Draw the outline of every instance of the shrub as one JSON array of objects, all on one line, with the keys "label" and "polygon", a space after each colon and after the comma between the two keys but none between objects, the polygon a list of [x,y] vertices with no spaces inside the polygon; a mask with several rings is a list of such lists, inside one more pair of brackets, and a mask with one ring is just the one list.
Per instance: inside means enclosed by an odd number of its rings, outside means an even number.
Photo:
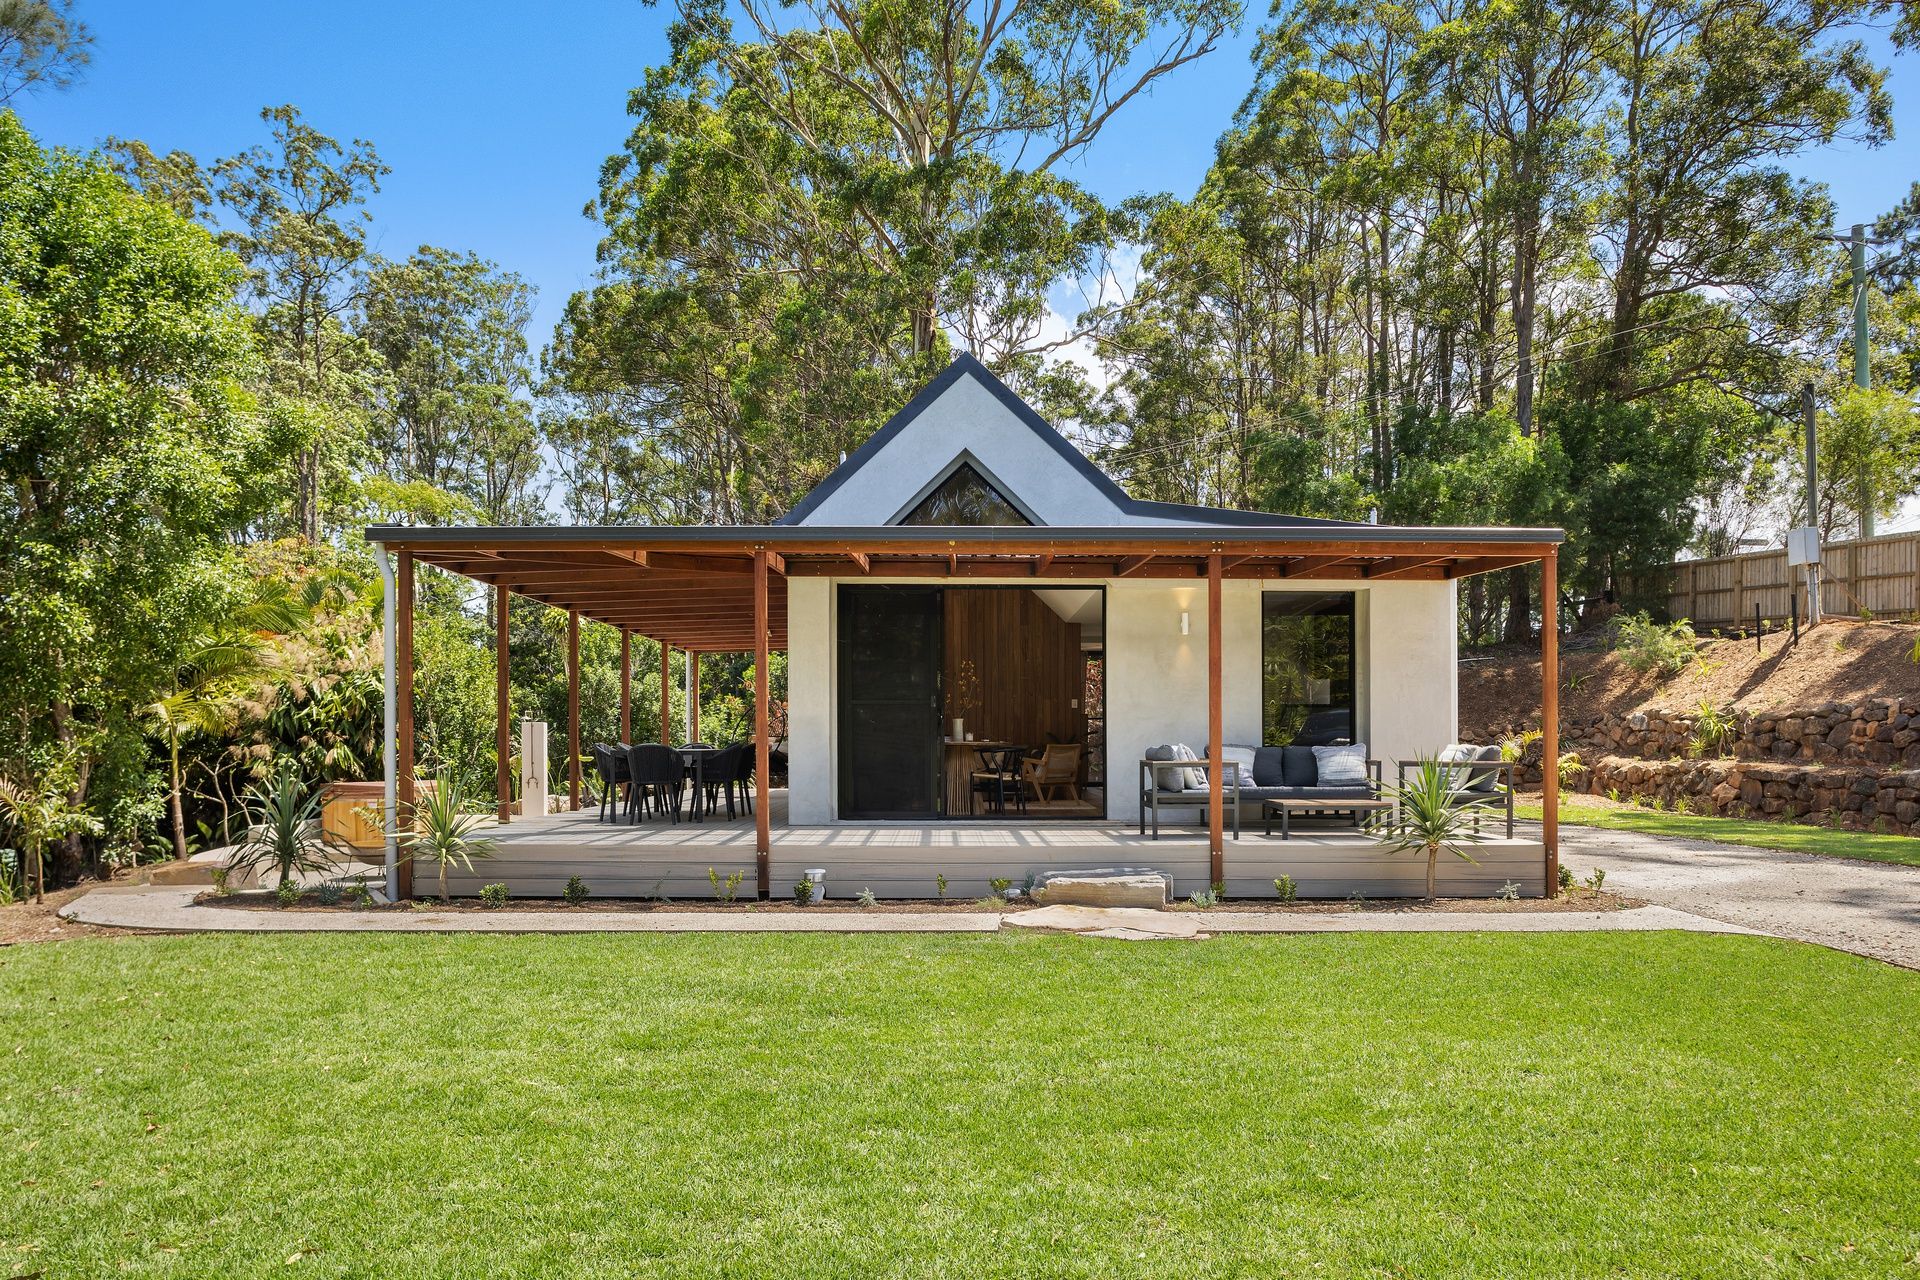
[{"label": "shrub", "polygon": [[301,890],[297,882],[291,879],[283,879],[279,884],[275,892],[276,900],[281,907],[292,907],[300,900]]},{"label": "shrub", "polygon": [[857,900],[860,906],[868,908],[877,906],[877,897],[869,887],[864,887],[857,896]]},{"label": "shrub", "polygon": [[1725,755],[1738,726],[1738,719],[1732,708],[1718,709],[1708,700],[1702,699],[1695,710],[1691,747],[1694,755],[1703,755],[1710,751]]},{"label": "shrub", "polygon": [[280,885],[291,883],[300,872],[324,872],[332,866],[317,830],[321,794],[317,789],[310,792],[298,769],[284,762],[267,781],[250,791],[248,805],[254,826],[229,863],[232,869],[261,873],[275,871]]},{"label": "shrub", "polygon": [[1520,885],[1516,882],[1509,880],[1504,882],[1500,889],[1494,894],[1496,900],[1503,901],[1517,901],[1520,896]]},{"label": "shrub", "polygon": [[[229,885],[230,871],[225,867],[215,867],[211,873],[213,886],[216,894],[223,897],[228,896],[231,892]],[[5,877],[0,875],[0,881],[4,881]]]},{"label": "shrub", "polygon": [[1278,899],[1283,902],[1292,902],[1297,900],[1297,886],[1293,877],[1284,874],[1274,879],[1273,883]]},{"label": "shrub", "polygon": [[317,889],[317,899],[321,906],[337,906],[343,901],[345,894],[343,886],[337,881],[330,881],[323,882]]},{"label": "shrub", "polygon": [[802,906],[808,905],[814,899],[815,883],[808,877],[804,876],[794,885],[793,892],[794,899],[797,905]]},{"label": "shrub", "polygon": [[483,906],[489,909],[497,909],[506,906],[511,895],[507,884],[497,882],[484,885],[480,891],[480,898]]},{"label": "shrub", "polygon": [[1435,898],[1438,856],[1443,850],[1472,865],[1478,862],[1464,847],[1482,838],[1472,829],[1470,813],[1453,802],[1452,770],[1430,758],[1421,758],[1416,769],[1402,783],[1381,788],[1382,797],[1393,802],[1399,820],[1374,828],[1385,851],[1423,853],[1426,862],[1425,897],[1430,903]]},{"label": "shrub", "polygon": [[1565,752],[1559,758],[1557,764],[1557,772],[1560,788],[1564,790],[1576,789],[1584,766],[1575,752]]},{"label": "shrub", "polygon": [[569,906],[580,906],[589,898],[589,891],[587,885],[577,874],[569,878],[563,890],[563,898]]},{"label": "shrub", "polygon": [[1189,903],[1196,908],[1207,909],[1213,908],[1218,904],[1220,895],[1214,888],[1210,887],[1206,890],[1197,891],[1189,895]]},{"label": "shrub", "polygon": [[441,900],[448,901],[448,865],[458,864],[471,874],[475,861],[493,857],[498,841],[477,834],[493,824],[492,815],[469,805],[459,785],[444,776],[412,806],[413,826],[397,837],[412,857],[425,857],[437,864]]},{"label": "shrub", "polygon": [[1012,880],[1008,877],[995,877],[989,880],[989,884],[993,897],[1001,900],[1005,900],[1012,885]]},{"label": "shrub", "polygon": [[364,884],[356,884],[350,894],[353,907],[357,909],[370,909],[374,905],[372,891]]},{"label": "shrub", "polygon": [[944,901],[947,895],[948,885],[948,879],[944,873],[936,873],[936,887],[937,895],[940,900]]},{"label": "shrub", "polygon": [[1563,893],[1570,892],[1575,885],[1576,881],[1571,869],[1563,865],[1558,868],[1558,888]]},{"label": "shrub", "polygon": [[708,877],[715,901],[731,903],[736,900],[737,894],[746,874],[744,870],[736,870],[724,878],[720,877],[714,868],[708,867]]},{"label": "shrub", "polygon": [[1630,669],[1639,672],[1657,672],[1665,676],[1676,675],[1696,659],[1697,637],[1691,625],[1684,619],[1665,625],[1654,622],[1647,613],[1617,614],[1610,624],[1613,646]]}]

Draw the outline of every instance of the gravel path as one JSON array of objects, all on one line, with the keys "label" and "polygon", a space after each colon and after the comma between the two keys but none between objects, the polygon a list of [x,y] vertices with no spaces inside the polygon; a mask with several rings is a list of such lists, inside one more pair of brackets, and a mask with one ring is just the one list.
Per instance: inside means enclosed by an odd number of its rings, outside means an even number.
[{"label": "gravel path", "polygon": [[1607,890],[1778,936],[1816,943],[1920,970],[1920,868],[1587,827],[1562,826],[1562,862],[1583,880],[1594,867],[1605,868]]},{"label": "gravel path", "polygon": [[1005,923],[1123,937],[1192,937],[1215,933],[1690,931],[1744,933],[1750,929],[1658,906],[1604,912],[1472,913],[1467,912],[1307,914],[1220,911],[1199,913],[1058,906],[1016,913],[979,912],[779,913],[523,911],[494,913],[417,911],[331,913],[254,911],[195,905],[198,886],[155,885],[96,889],[61,909],[62,918],[81,924],[179,932],[387,932],[580,933],[621,932],[997,932]]}]

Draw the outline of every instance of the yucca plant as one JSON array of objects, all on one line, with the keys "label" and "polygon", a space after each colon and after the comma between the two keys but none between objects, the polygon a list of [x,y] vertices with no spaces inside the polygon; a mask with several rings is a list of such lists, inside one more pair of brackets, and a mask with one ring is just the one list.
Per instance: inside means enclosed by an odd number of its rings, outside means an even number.
[{"label": "yucca plant", "polygon": [[1393,802],[1397,814],[1380,818],[1372,828],[1388,853],[1421,851],[1426,855],[1426,901],[1434,900],[1438,858],[1442,849],[1475,866],[1477,862],[1462,846],[1483,839],[1472,827],[1472,811],[1457,804],[1453,767],[1423,756],[1404,782],[1382,786],[1382,797]]},{"label": "yucca plant", "polygon": [[276,885],[290,882],[301,872],[324,872],[332,867],[318,823],[321,791],[309,788],[298,768],[285,762],[266,781],[250,790],[247,807],[253,825],[229,863],[230,871],[260,873],[268,870],[277,873]]},{"label": "yucca plant", "polygon": [[476,834],[496,821],[493,816],[470,805],[457,783],[450,779],[442,779],[413,804],[410,829],[398,833],[397,842],[415,858],[425,857],[437,863],[441,901],[449,901],[448,864],[457,864],[470,873],[475,861],[492,858],[498,842]]}]

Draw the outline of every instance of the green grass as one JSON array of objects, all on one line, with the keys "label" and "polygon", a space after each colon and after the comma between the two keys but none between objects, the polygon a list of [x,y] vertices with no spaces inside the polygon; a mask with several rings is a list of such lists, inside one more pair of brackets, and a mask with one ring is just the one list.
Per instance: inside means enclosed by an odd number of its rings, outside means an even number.
[{"label": "green grass", "polygon": [[0,1276],[1412,1276],[1884,1276],[1913,1274],[1920,1220],[1920,975],[1813,947],[1754,939],[1671,934],[1235,937],[1188,945],[1001,936],[202,937],[77,942],[0,950]]},{"label": "green grass", "polygon": [[[1566,824],[1688,838],[1773,849],[1920,866],[1920,838],[1837,829],[1791,823],[1696,815],[1636,808],[1611,808],[1562,803],[1559,818]],[[1543,813],[1539,804],[1515,804],[1515,816],[1539,821]]]}]

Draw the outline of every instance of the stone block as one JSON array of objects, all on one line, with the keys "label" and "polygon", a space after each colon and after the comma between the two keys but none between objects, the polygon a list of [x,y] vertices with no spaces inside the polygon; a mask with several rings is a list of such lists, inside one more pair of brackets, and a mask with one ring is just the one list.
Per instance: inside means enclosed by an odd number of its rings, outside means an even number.
[{"label": "stone block", "polygon": [[1043,901],[1049,906],[1062,905],[1126,908],[1164,908],[1169,900],[1169,885],[1167,877],[1151,872],[1064,872],[1051,875],[1045,880]]}]

